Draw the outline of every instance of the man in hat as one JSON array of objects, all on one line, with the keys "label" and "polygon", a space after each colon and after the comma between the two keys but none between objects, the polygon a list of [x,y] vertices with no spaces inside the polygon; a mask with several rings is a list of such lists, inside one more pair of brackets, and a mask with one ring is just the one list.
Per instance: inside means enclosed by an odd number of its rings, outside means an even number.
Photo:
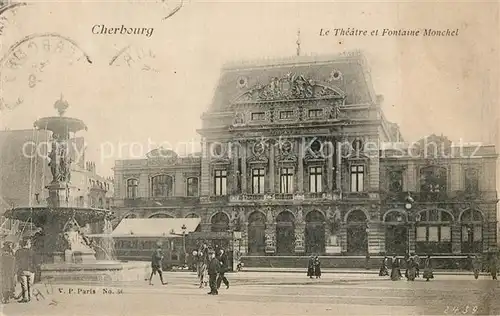
[{"label": "man in hat", "polygon": [[149,280],[149,284],[152,285],[152,279],[154,274],[158,273],[162,285],[166,285],[167,283],[168,282],[164,282],[162,274],[162,262],[164,257],[163,255],[161,242],[157,242],[157,249],[153,252],[152,256],[152,260],[151,264],[152,270]]},{"label": "man in hat", "polygon": [[220,264],[219,275],[217,279],[217,289],[219,289],[221,285],[222,281],[226,286],[226,289],[229,289],[229,282],[225,275],[225,273],[229,268],[228,256],[227,255],[221,247],[220,252],[219,258]]},{"label": "man in hat", "polygon": [[210,257],[210,260],[208,266],[209,284],[210,288],[210,292],[206,293],[209,294],[214,295],[218,295],[217,284],[217,276],[220,270],[220,261],[216,258],[215,251],[211,250],[209,253]]},{"label": "man in hat", "polygon": [[21,242],[21,248],[17,250],[15,254],[15,258],[17,273],[19,279],[21,284],[22,292],[22,300],[19,302],[29,302],[31,299],[31,293],[34,282],[34,278],[36,269],[35,262],[35,254],[31,247],[31,239],[23,239]]}]

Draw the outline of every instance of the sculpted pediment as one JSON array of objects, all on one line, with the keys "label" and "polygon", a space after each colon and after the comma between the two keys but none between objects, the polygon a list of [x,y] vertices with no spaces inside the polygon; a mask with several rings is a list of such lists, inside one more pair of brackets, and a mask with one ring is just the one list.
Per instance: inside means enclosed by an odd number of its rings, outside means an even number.
[{"label": "sculpted pediment", "polygon": [[248,91],[237,97],[232,104],[245,103],[292,100],[315,99],[327,99],[332,98],[341,99],[345,97],[345,95],[340,89],[319,84],[316,83],[311,79],[299,74],[290,73],[281,78],[274,77],[265,85],[258,84],[256,85]]}]

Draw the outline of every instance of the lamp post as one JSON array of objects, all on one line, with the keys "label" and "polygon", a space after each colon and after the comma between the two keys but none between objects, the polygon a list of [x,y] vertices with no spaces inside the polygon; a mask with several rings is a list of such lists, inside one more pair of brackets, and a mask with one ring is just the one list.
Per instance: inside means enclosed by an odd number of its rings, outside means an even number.
[{"label": "lamp post", "polygon": [[187,255],[186,250],[186,245],[185,241],[186,231],[187,228],[185,224],[183,224],[181,228],[182,229],[183,245],[184,261],[184,265],[186,265],[186,259]]},{"label": "lamp post", "polygon": [[409,193],[405,199],[405,207],[407,214],[407,225],[408,229],[407,238],[408,242],[407,246],[408,250],[408,255],[409,257],[411,253],[410,249],[411,247],[410,234],[411,227],[410,216],[410,212],[413,207],[414,200]]},{"label": "lamp post", "polygon": [[472,230],[470,225],[468,225],[467,228],[467,232],[469,247],[469,251],[473,253],[474,253],[474,248],[472,234]]}]

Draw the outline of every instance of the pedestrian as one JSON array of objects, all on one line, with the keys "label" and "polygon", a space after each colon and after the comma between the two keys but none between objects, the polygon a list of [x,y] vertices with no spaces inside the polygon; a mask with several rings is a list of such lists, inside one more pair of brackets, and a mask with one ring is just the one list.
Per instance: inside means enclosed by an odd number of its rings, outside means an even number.
[{"label": "pedestrian", "polygon": [[164,256],[163,253],[162,248],[162,244],[158,241],[156,250],[153,251],[151,265],[152,271],[149,278],[149,285],[153,285],[152,282],[153,275],[158,274],[162,285],[166,285],[167,283],[168,282],[164,282],[162,272],[162,265]]},{"label": "pedestrian", "polygon": [[403,263],[404,261],[405,274],[405,278],[409,279],[408,278],[408,269],[410,257],[409,254],[405,254],[404,260]]},{"label": "pedestrian", "polygon": [[389,275],[388,270],[388,260],[389,260],[387,256],[385,256],[382,262],[379,273],[379,276],[387,276]]},{"label": "pedestrian", "polygon": [[314,261],[314,274],[317,279],[320,278],[321,278],[321,263],[318,256],[315,256]]},{"label": "pedestrian", "polygon": [[31,247],[31,239],[23,239],[21,242],[21,248],[16,251],[15,256],[15,261],[18,279],[21,284],[22,293],[21,294],[22,298],[20,302],[24,303],[31,301],[31,293],[34,282],[35,273],[36,269],[35,262],[35,254]]},{"label": "pedestrian", "polygon": [[421,261],[420,263],[420,258],[417,254],[413,254],[413,258],[415,266],[416,272],[416,277],[420,277],[420,267]]},{"label": "pedestrian", "polygon": [[399,261],[401,261],[394,255],[391,262],[391,279],[392,281],[396,281],[401,279],[400,265]]},{"label": "pedestrian", "polygon": [[497,255],[494,253],[493,253],[490,260],[490,272],[493,280],[497,280],[497,271],[498,269],[497,264],[498,266],[497,259]]},{"label": "pedestrian", "polygon": [[229,282],[225,276],[225,271],[226,273],[229,269],[228,255],[225,253],[223,249],[220,249],[219,262],[220,262],[219,269],[219,274],[217,280],[217,291],[220,287],[222,282],[226,285],[226,289],[229,289]]},{"label": "pedestrian", "polygon": [[481,269],[481,262],[477,255],[474,255],[473,259],[472,257],[472,269],[474,274],[474,278],[477,280],[479,276]]},{"label": "pedestrian", "polygon": [[307,270],[307,276],[311,278],[313,278],[314,272],[314,257],[315,256],[311,255],[308,261]]},{"label": "pedestrian", "polygon": [[216,258],[214,250],[209,253],[210,259],[208,266],[208,270],[209,280],[210,290],[211,291],[206,294],[214,295],[218,295],[217,284],[217,276],[219,272],[219,269],[220,261]]},{"label": "pedestrian", "polygon": [[410,281],[414,281],[416,276],[416,265],[413,257],[410,257],[408,261],[407,268],[407,280]]},{"label": "pedestrian", "polygon": [[433,279],[434,278],[432,266],[431,257],[432,256],[428,255],[424,263],[424,269],[423,278],[427,280],[425,281],[429,281],[429,279]]},{"label": "pedestrian", "polygon": [[12,246],[12,242],[5,242],[2,249],[2,253],[0,259],[1,284],[1,290],[0,295],[1,303],[8,303],[11,298],[15,298],[15,289],[16,283],[15,278],[16,274],[15,265],[15,259]]}]

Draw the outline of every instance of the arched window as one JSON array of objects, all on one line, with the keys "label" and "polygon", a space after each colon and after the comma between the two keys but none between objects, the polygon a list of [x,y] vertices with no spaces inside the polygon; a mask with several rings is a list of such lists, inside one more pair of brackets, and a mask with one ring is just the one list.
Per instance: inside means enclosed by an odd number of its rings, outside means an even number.
[{"label": "arched window", "polygon": [[138,197],[138,180],[136,179],[128,179],[127,182],[127,198],[132,199]]},{"label": "arched window", "polygon": [[99,208],[104,208],[104,203],[102,197],[100,197],[99,200]]},{"label": "arched window", "polygon": [[391,210],[386,213],[384,218],[385,230],[385,245],[386,253],[390,255],[402,255],[408,253],[408,220],[405,211],[401,210]]},{"label": "arched window", "polygon": [[187,196],[192,196],[190,197],[198,196],[198,187],[199,189],[198,182],[198,178],[194,177],[191,177],[187,179]]},{"label": "arched window", "polygon": [[152,196],[155,197],[168,197],[172,195],[173,187],[173,181],[171,176],[165,175],[160,175],[156,176],[151,179],[152,191]]},{"label": "arched window", "polygon": [[426,210],[419,212],[417,216],[416,235],[416,243],[415,248],[417,253],[423,254],[434,253],[452,253],[452,244],[451,227],[453,219],[450,213],[443,210],[434,209],[432,210]]},{"label": "arched window", "polygon": [[186,215],[186,218],[200,218],[200,217],[199,215],[194,213],[189,213],[191,214]]},{"label": "arched window", "polygon": [[475,253],[482,252],[483,248],[483,216],[479,211],[470,209],[463,212],[460,219],[461,225],[461,249],[462,253]]},{"label": "arched window", "polygon": [[228,215],[222,212],[217,212],[211,219],[211,231],[214,232],[227,232],[229,229],[229,219]]},{"label": "arched window", "polygon": [[423,167],[420,171],[420,188],[421,194],[423,199],[429,201],[436,201],[447,192],[447,169],[443,167],[437,166],[429,166]]},{"label": "arched window", "polygon": [[130,219],[137,218],[137,215],[132,213],[131,214],[127,214],[124,218],[125,219]]}]

